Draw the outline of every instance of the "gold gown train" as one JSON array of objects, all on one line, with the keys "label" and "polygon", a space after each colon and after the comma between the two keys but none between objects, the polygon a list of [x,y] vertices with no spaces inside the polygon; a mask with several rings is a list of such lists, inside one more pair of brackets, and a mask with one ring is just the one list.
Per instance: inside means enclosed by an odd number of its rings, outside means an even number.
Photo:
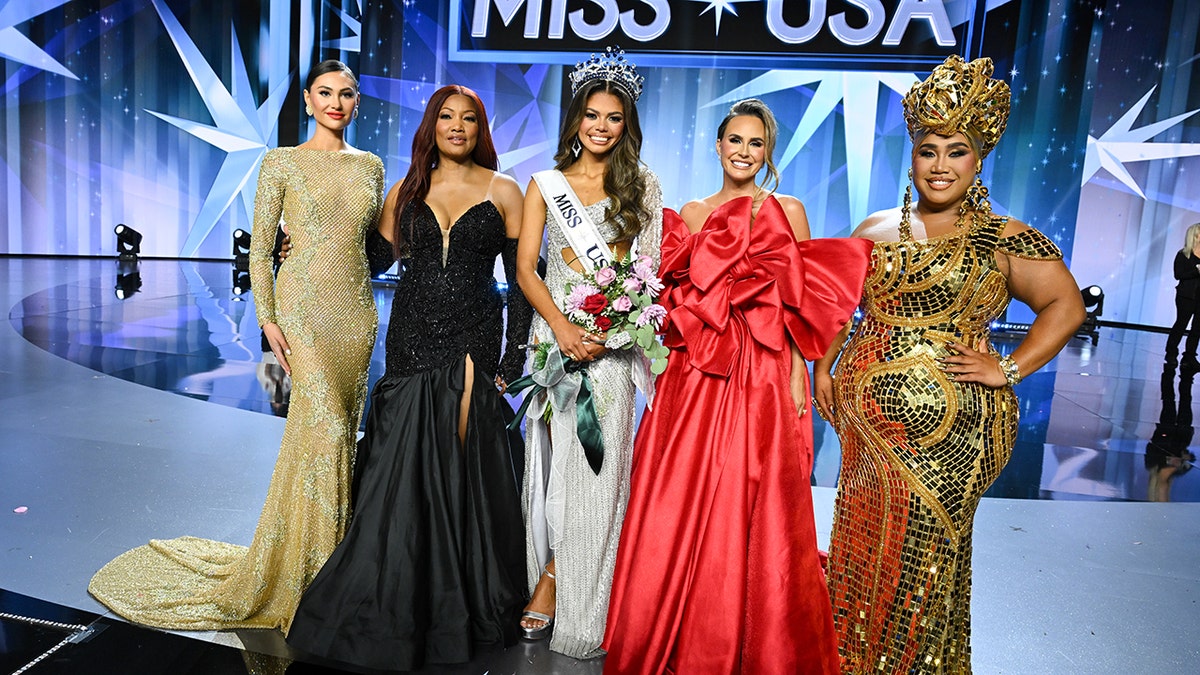
[{"label": "gold gown train", "polygon": [[996,266],[994,251],[1028,259],[1058,260],[1062,254],[1049,239],[1034,229],[1000,239],[1007,218],[994,217],[980,226],[925,240],[876,243],[864,290],[864,318],[839,361],[835,383],[835,421],[841,441],[842,464],[828,564],[828,580],[844,673],[961,673],[970,671],[970,616],[971,534],[976,506],[1012,454],[1019,413],[1012,389],[950,381],[936,360],[948,354],[945,344],[954,340],[975,348],[1010,302],[1006,279]]},{"label": "gold gown train", "polygon": [[[250,547],[191,537],[154,541],[120,555],[95,574],[88,592],[121,616],[138,623],[175,630],[208,630],[242,628],[289,628],[299,598],[344,534],[348,515],[350,482],[357,432],[366,392],[367,374],[378,323],[364,251],[365,234],[375,225],[383,200],[383,165],[374,154],[318,151],[302,148],[278,148],[267,153],[260,172],[252,237],[251,272],[259,323],[277,322],[289,342],[293,384],[285,432],[260,518]],[[280,219],[287,223],[294,249],[272,280],[271,251]]]}]

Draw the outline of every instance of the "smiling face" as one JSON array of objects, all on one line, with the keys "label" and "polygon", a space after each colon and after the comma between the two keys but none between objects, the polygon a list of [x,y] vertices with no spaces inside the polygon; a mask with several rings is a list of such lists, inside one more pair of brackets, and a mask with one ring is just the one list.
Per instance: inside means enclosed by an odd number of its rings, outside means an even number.
[{"label": "smiling face", "polygon": [[354,118],[354,113],[359,101],[359,95],[353,79],[343,72],[336,71],[323,74],[314,80],[309,90],[304,91],[304,98],[307,105],[312,108],[314,120],[323,127],[339,132],[345,129]]},{"label": "smiling face", "polygon": [[588,97],[580,124],[577,136],[583,149],[597,156],[607,155],[620,141],[624,132],[625,122],[625,111],[621,101],[615,95],[601,91],[597,91]]},{"label": "smiling face", "polygon": [[462,159],[471,156],[475,148],[479,132],[479,115],[474,101],[468,96],[456,94],[448,97],[439,110],[435,128],[435,138],[439,154],[449,158]]},{"label": "smiling face", "polygon": [[766,133],[763,121],[754,115],[739,115],[732,118],[725,127],[724,134],[717,142],[716,146],[725,175],[737,182],[752,182],[764,165],[766,153]]},{"label": "smiling face", "polygon": [[912,166],[914,183],[923,205],[935,210],[957,207],[976,177],[979,164],[978,155],[964,134],[957,133],[952,136],[929,134],[919,140],[913,152]]}]

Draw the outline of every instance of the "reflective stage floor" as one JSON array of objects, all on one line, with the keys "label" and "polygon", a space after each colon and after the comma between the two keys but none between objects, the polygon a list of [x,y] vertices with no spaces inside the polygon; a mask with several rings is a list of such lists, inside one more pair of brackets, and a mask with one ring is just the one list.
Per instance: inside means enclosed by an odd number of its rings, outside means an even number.
[{"label": "reflective stage floor", "polygon": [[[29,673],[206,673],[269,672],[286,648],[274,632],[170,633],[135,628],[113,617],[86,593],[87,580],[103,562],[147,540],[189,534],[244,544],[250,542],[285,422],[287,384],[263,358],[251,293],[239,293],[230,263],[153,260],[122,266],[114,259],[0,258],[0,295],[9,319],[0,329],[0,597],[0,673],[14,672],[46,650],[71,637]],[[1187,631],[1200,617],[1200,471],[1190,470],[1195,454],[1192,394],[1194,373],[1163,366],[1164,334],[1103,328],[1096,344],[1076,338],[1053,363],[1018,386],[1022,426],[1012,461],[984,501],[976,520],[973,608],[975,670],[980,673],[1189,673],[1198,670],[1200,648]],[[425,670],[432,673],[600,673],[600,661],[581,662],[549,653],[543,644],[524,644],[458,668]],[[816,503],[820,543],[827,542],[840,454],[833,430],[817,419]],[[390,289],[377,284],[376,295],[382,321],[370,379],[381,376]],[[90,631],[27,622],[6,615],[37,618]],[[1005,352],[1021,337],[1001,335],[997,345]],[[289,673],[330,671],[294,663]]]}]

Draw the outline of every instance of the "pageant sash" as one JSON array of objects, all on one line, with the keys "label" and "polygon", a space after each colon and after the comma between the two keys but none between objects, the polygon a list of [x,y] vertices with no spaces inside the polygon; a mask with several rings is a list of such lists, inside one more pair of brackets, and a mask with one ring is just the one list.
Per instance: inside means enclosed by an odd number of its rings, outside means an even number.
[{"label": "pageant sash", "polygon": [[608,244],[601,235],[598,227],[591,219],[575,193],[561,172],[556,170],[547,170],[532,174],[551,214],[581,263],[590,271],[612,264],[614,260],[612,252]]}]

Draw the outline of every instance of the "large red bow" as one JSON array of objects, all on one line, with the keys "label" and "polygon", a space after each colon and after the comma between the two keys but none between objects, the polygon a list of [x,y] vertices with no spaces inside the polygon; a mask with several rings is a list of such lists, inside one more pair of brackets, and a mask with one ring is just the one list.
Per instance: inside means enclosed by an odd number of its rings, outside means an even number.
[{"label": "large red bow", "polygon": [[661,275],[667,286],[662,302],[669,308],[666,345],[687,350],[693,366],[713,375],[729,376],[747,337],[772,351],[787,349],[787,333],[807,360],[821,356],[858,303],[872,244],[865,240],[813,240],[797,243],[782,207],[775,198],[766,199],[751,223],[752,199],[746,197],[725,202],[712,213],[701,231],[691,236],[681,218],[669,209],[664,214]]}]

